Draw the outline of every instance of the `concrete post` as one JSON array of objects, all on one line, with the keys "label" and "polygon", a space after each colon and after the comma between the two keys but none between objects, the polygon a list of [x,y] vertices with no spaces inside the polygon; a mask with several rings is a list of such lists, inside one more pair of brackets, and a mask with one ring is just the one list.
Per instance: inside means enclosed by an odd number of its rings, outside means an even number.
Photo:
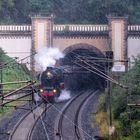
[{"label": "concrete post", "polygon": [[47,17],[37,16],[35,17],[31,17],[32,21],[32,48],[31,53],[32,51],[31,65],[31,69],[33,73],[36,71],[35,63],[34,59],[34,55],[38,50],[39,49],[43,47],[53,47],[53,17]]},{"label": "concrete post", "polygon": [[[127,21],[128,17],[120,17],[108,16],[109,24],[109,35],[111,42],[111,49],[114,53],[114,60],[126,60],[127,58],[127,30],[128,32],[127,27],[128,27],[127,25]],[[126,67],[125,62],[115,62],[113,67],[112,70],[116,72],[122,72],[126,70]]]}]

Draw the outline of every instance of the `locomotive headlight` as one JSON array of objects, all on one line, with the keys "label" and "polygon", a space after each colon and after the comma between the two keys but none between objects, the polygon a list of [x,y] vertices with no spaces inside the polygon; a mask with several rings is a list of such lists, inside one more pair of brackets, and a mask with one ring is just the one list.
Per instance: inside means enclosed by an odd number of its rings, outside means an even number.
[{"label": "locomotive headlight", "polygon": [[51,76],[51,73],[49,72],[46,73],[48,74],[46,75]]},{"label": "locomotive headlight", "polygon": [[53,89],[53,92],[56,93],[58,91],[55,89]]},{"label": "locomotive headlight", "polygon": [[40,89],[40,92],[43,92],[43,89]]}]

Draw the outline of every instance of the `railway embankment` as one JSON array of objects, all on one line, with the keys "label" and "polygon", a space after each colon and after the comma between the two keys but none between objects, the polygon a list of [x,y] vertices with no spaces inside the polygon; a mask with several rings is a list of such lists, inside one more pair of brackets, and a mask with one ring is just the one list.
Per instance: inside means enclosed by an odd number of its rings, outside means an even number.
[{"label": "railway embankment", "polygon": [[[140,121],[139,123],[140,117],[140,69],[140,59],[138,58],[137,58],[133,67],[123,76],[119,79],[119,83],[120,83],[127,86],[129,88],[123,88],[116,85],[112,84],[111,95],[110,100],[111,98],[111,111],[109,108],[109,104],[108,100],[109,98],[107,93],[102,94],[100,98],[100,101],[98,109],[96,116],[96,120],[100,126],[101,133],[104,137],[109,138],[107,137],[112,137],[113,140],[139,140],[140,138]],[[112,127],[114,129],[112,135],[109,135],[110,120],[112,124],[111,128]],[[111,118],[110,115],[110,110],[111,112]]]}]

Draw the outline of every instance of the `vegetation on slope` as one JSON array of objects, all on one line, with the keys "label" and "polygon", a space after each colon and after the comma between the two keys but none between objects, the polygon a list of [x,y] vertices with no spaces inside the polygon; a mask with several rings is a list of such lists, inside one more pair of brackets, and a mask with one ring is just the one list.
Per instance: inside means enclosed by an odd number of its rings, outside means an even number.
[{"label": "vegetation on slope", "polygon": [[113,102],[113,111],[114,121],[116,121],[119,132],[121,132],[122,139],[127,138],[133,140],[139,140],[140,138],[140,108],[139,108],[135,106],[128,106],[128,104],[135,104],[140,103],[140,58],[136,58],[138,59],[135,59],[135,64],[133,68],[121,79],[121,83],[123,83],[128,86],[128,91],[118,87],[115,87],[112,93],[113,95],[112,104]]},{"label": "vegetation on slope", "polygon": [[[9,82],[30,80],[30,76],[29,73],[27,73],[24,69],[25,65],[24,67],[24,64],[21,64],[17,63],[15,59],[11,58],[5,54],[3,50],[0,49],[0,62],[2,63],[0,69],[0,79],[2,83]],[[8,84],[3,86],[3,90],[13,90],[19,87],[23,86],[23,84]]]},{"label": "vegetation on slope", "polygon": [[58,23],[84,23],[82,24],[88,23],[93,24],[99,23],[103,24],[108,22],[107,21],[106,15],[110,14],[111,13],[115,14],[119,16],[125,15],[129,15],[129,22],[135,24],[133,23],[137,24],[140,23],[140,1],[138,0],[123,0],[125,1],[119,0],[1,0],[0,3],[0,19],[1,19],[0,23],[29,23],[30,21],[30,16],[31,16],[35,14],[42,14],[48,16],[52,14],[55,16],[55,22]]},{"label": "vegetation on slope", "polygon": [[[131,107],[127,105],[139,103],[140,105],[140,58],[136,58],[135,61],[134,67],[126,74],[120,79],[120,82],[123,84],[128,86],[128,90],[125,89],[114,85],[112,92],[112,107],[113,125],[114,125],[116,130],[115,134],[115,138],[118,140],[139,140],[140,138],[140,107],[132,106]],[[103,127],[108,129],[109,126],[109,115],[107,107],[108,106],[106,101],[108,97],[106,92],[106,94],[102,95],[101,99],[100,100],[100,104],[99,111],[96,116],[97,120],[97,121],[101,126],[101,132],[105,137],[108,133],[108,130],[104,131],[102,131],[102,129]],[[108,119],[104,119],[104,118],[108,118]]]},{"label": "vegetation on slope", "polygon": [[[25,71],[26,66],[23,64],[21,64],[17,63],[15,59],[11,58],[5,54],[3,50],[0,47],[0,64],[1,62],[0,67],[0,84],[1,82],[4,83],[17,81],[30,80],[31,78],[28,72],[27,74],[27,71]],[[9,91],[13,90],[17,90],[16,89],[23,86],[25,84],[21,83],[23,84],[9,84],[3,85],[2,89],[2,93],[4,94]],[[0,107],[0,120],[2,116],[10,112],[11,112],[12,108],[8,107],[4,106],[6,107]],[[15,105],[24,104],[20,101],[16,101],[14,102],[8,104],[10,105]],[[1,91],[0,94],[1,96]]]}]

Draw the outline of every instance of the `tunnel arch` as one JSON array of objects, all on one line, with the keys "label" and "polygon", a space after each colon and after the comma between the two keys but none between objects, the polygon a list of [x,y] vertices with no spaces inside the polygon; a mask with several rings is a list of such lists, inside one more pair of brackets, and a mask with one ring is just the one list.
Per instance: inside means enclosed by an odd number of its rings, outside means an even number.
[{"label": "tunnel arch", "polygon": [[[97,88],[104,88],[105,83],[105,79],[104,79],[97,75],[93,73],[88,71],[87,73],[82,73],[82,72],[86,72],[82,69],[84,68],[79,69],[81,70],[81,73],[77,73],[73,70],[74,71],[73,73],[66,76],[66,82],[68,86],[69,87],[73,89],[86,88],[92,87]],[[105,55],[98,49],[95,46],[87,44],[79,43],[80,44],[75,44],[68,47],[63,51],[65,55],[64,60],[62,63],[62,65],[68,65],[73,68],[73,66],[75,70],[75,66],[76,67],[73,63],[75,61],[75,57],[71,54],[76,53],[79,55],[83,57],[89,56],[97,58],[105,58]],[[99,65],[103,67],[102,71],[105,73],[105,69],[104,64],[101,64]]]},{"label": "tunnel arch", "polygon": [[86,49],[90,51],[95,52],[98,56],[102,57],[106,57],[104,55],[99,49],[92,45],[84,43],[78,43],[80,44],[75,44],[68,47],[63,50],[65,51],[63,51],[65,55],[66,55],[71,52],[77,49]]}]

